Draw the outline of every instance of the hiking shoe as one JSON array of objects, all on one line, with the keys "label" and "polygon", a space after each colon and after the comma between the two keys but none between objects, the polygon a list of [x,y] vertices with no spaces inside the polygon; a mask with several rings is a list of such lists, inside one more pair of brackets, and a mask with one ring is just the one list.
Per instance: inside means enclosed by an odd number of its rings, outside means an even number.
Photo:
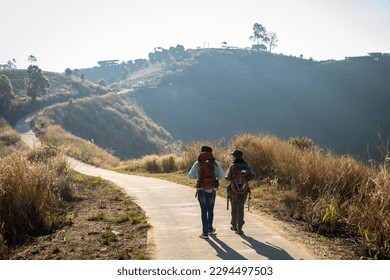
[{"label": "hiking shoe", "polygon": [[199,237],[203,239],[208,239],[209,238],[208,235],[209,234],[203,233],[199,236]]},{"label": "hiking shoe", "polygon": [[231,230],[236,232],[237,230],[237,228],[236,227],[232,225],[230,228]]},{"label": "hiking shoe", "polygon": [[216,229],[212,227],[211,230],[208,231],[208,234],[216,234]]}]

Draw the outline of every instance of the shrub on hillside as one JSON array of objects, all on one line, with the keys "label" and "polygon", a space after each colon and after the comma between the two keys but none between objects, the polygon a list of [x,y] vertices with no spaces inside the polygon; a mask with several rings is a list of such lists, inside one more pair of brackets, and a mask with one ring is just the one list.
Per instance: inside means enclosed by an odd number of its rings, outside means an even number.
[{"label": "shrub on hillside", "polygon": [[289,138],[289,143],[298,148],[303,149],[310,149],[314,148],[314,143],[312,139],[305,137],[293,137]]}]

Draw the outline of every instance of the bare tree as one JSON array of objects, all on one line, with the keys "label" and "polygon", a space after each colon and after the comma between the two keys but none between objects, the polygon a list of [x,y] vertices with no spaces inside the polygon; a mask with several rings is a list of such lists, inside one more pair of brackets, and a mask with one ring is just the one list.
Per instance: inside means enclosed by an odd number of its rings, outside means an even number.
[{"label": "bare tree", "polygon": [[268,41],[269,47],[269,52],[272,52],[272,48],[273,49],[278,46],[278,40],[277,36],[275,32],[270,32],[269,34],[268,32],[269,43]]}]

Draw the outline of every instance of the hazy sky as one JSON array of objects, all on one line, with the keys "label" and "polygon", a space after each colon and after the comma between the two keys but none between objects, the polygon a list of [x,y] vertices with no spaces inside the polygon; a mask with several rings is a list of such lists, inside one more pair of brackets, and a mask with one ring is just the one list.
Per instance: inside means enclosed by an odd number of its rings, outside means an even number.
[{"label": "hazy sky", "polygon": [[98,60],[115,59],[122,61],[146,57],[156,47],[168,48],[180,44],[187,48],[208,47],[221,47],[221,42],[226,41],[229,45],[239,47],[249,47],[253,43],[248,39],[253,33],[253,23],[259,23],[277,34],[279,42],[274,52],[297,56],[301,54],[306,58],[312,57],[317,60],[330,59],[342,59],[346,56],[366,55],[367,52],[390,52],[390,0],[188,0],[0,0],[0,64],[4,64],[15,57],[19,69],[28,67],[27,57],[32,54],[37,58],[39,67],[44,70],[62,72],[68,67],[72,69],[96,66]]}]

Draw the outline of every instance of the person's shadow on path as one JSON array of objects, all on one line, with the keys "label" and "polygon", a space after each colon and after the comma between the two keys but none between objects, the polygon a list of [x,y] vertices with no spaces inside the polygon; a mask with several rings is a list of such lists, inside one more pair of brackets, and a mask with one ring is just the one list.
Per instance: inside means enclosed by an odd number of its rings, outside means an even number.
[{"label": "person's shadow on path", "polygon": [[242,239],[243,239],[247,242],[242,242],[251,248],[256,251],[256,253],[265,257],[269,259],[270,260],[293,260],[293,259],[286,251],[279,247],[271,245],[266,244],[256,240],[251,237],[245,235],[241,235]]},{"label": "person's shadow on path", "polygon": [[[241,238],[244,240],[243,243],[252,249],[258,254],[265,257],[266,259],[273,260],[293,260],[293,258],[283,249],[276,246],[266,244],[256,240],[251,237],[245,235],[241,235]],[[212,235],[210,239],[207,239],[207,241],[210,245],[210,246],[214,248],[217,253],[216,256],[223,260],[246,260],[246,258],[234,250],[221,240],[216,235]]]},{"label": "person's shadow on path", "polygon": [[221,258],[223,260],[246,260],[246,258],[241,255],[230,247],[225,243],[219,239],[218,240],[217,235],[211,235],[211,239],[207,239],[207,242],[214,248],[217,253],[217,257]]}]

